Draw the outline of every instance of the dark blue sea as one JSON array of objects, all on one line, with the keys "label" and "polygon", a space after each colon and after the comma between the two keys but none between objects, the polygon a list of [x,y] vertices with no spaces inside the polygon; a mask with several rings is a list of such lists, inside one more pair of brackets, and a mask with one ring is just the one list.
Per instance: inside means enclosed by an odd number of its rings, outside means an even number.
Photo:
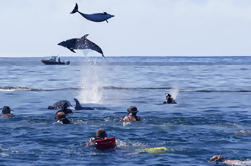
[{"label": "dark blue sea", "polygon": [[[97,57],[61,57],[61,60],[70,60],[71,64],[67,66],[48,66],[41,63],[41,58],[0,58],[0,107],[8,105],[14,110],[15,118],[0,118],[0,165],[13,166],[20,165],[25,166],[72,165],[76,166],[89,165],[120,165],[124,166],[131,165],[201,165],[215,165],[208,161],[211,156],[220,154],[230,159],[246,160],[251,158],[251,57],[109,57],[105,59]],[[55,116],[56,110],[48,110],[47,107],[59,100],[69,100],[74,107],[75,104],[73,98],[78,98],[83,106],[98,107],[103,107],[103,109],[95,110],[78,110],[68,117],[74,124],[64,125],[55,123]],[[85,146],[89,138],[94,136],[98,128],[105,128],[109,137],[117,137],[117,147],[112,151],[101,151],[94,148]],[[137,106],[142,122],[124,123],[119,120],[127,114],[127,108],[132,105]],[[138,153],[142,148],[164,147],[168,149],[166,153],[160,154]],[[176,98],[177,104],[167,105],[162,104],[165,99],[165,93],[170,93]]]}]

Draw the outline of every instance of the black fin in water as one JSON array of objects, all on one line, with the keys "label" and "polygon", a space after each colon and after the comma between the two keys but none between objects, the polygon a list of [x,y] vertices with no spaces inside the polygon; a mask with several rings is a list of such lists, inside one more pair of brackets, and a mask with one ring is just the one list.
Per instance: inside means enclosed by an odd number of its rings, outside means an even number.
[{"label": "black fin in water", "polygon": [[77,2],[73,10],[70,14],[74,14],[74,13],[78,12],[78,5]]}]

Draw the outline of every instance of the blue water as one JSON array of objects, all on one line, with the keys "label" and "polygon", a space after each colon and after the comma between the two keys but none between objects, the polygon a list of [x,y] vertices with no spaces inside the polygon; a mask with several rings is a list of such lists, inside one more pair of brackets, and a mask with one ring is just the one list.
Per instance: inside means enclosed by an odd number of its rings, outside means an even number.
[{"label": "blue water", "polygon": [[[212,155],[221,154],[231,159],[251,159],[251,136],[245,131],[251,131],[251,57],[120,57],[108,58],[64,57],[60,60],[71,60],[71,66],[47,66],[40,63],[41,58],[0,58],[0,107],[8,105],[14,110],[15,118],[0,118],[0,165],[61,165],[173,165],[214,165],[208,161]],[[75,124],[61,125],[54,122],[55,111],[47,110],[48,106],[59,100],[67,99],[74,105],[74,97],[78,98],[84,106],[106,107],[104,110],[76,111],[68,117]],[[98,128],[104,128],[109,135],[117,138],[117,147],[114,151],[104,152],[85,145],[89,138],[93,136]],[[119,121],[126,113],[126,109],[132,105],[138,106],[139,111],[138,115],[144,120],[134,123],[123,123]],[[164,146],[169,150],[164,154],[155,154],[137,153],[140,149]],[[178,104],[174,105],[162,105],[167,92],[173,93]]]}]

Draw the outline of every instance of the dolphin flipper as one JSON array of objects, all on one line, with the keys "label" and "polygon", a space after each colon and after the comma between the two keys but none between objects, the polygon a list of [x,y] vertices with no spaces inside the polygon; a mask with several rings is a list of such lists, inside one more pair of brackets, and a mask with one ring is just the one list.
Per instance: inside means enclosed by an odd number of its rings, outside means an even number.
[{"label": "dolphin flipper", "polygon": [[73,49],[69,48],[68,49],[74,53],[76,53]]},{"label": "dolphin flipper", "polygon": [[108,20],[105,21],[108,23]]},{"label": "dolphin flipper", "polygon": [[77,2],[73,10],[70,14],[74,14],[74,13],[78,12],[78,5]]}]

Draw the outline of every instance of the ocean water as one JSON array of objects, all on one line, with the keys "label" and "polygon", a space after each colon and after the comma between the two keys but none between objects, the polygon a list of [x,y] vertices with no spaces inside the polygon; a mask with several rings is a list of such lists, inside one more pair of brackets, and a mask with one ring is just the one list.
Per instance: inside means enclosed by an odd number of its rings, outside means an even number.
[{"label": "ocean water", "polygon": [[[0,58],[0,107],[8,105],[14,110],[15,118],[0,118],[0,165],[12,166],[21,165],[33,165],[37,166],[48,165],[162,165],[215,165],[207,161],[212,155],[221,154],[230,159],[237,159],[242,160],[251,159],[251,136],[249,132],[251,128],[251,57],[109,57],[105,59],[93,57],[62,57],[61,60],[70,60],[71,64],[67,66],[50,66],[44,65],[40,62],[41,58]],[[83,106],[105,107],[107,109],[95,110],[84,110],[76,111],[67,117],[74,123],[69,125],[63,125],[55,123],[55,110],[48,110],[47,107],[59,100],[68,100],[75,106],[73,98],[77,97]],[[112,151],[100,151],[92,147],[86,147],[85,145],[89,138],[95,135],[96,130],[103,127],[110,137],[114,136],[117,140],[117,148]],[[119,120],[127,114],[126,109],[132,105],[137,106],[139,111],[138,115],[142,117],[142,122],[124,123]],[[167,147],[167,153],[159,154],[138,153],[142,148]],[[176,97],[177,104],[167,105],[162,104],[168,92]]]}]

